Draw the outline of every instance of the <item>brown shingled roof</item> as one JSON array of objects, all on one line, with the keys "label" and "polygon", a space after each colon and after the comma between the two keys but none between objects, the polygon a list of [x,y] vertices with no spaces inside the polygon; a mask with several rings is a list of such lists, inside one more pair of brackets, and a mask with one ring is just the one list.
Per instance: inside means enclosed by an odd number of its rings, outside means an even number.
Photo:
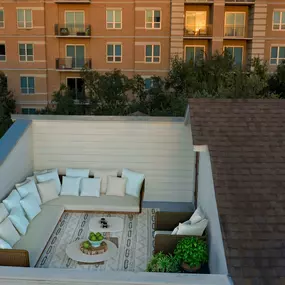
[{"label": "brown shingled roof", "polygon": [[189,103],[194,145],[208,145],[210,153],[218,208],[224,241],[225,251],[230,274],[237,285],[285,285],[285,279],[285,100],[224,100],[190,99]]}]

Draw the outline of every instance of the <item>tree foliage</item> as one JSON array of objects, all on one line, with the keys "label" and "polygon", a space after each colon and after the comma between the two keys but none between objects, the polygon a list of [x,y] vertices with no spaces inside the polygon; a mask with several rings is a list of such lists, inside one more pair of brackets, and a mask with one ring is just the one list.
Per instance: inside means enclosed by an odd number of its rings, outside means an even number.
[{"label": "tree foliage", "polygon": [[269,73],[267,63],[255,57],[244,70],[239,66],[235,65],[234,61],[230,54],[225,53],[221,54],[216,53],[212,56],[207,56],[207,58],[188,62],[176,57],[171,61],[171,69],[166,77],[152,76],[152,84],[150,89],[146,90],[143,77],[137,74],[130,78],[126,76],[119,70],[102,73],[85,68],[80,72],[85,84],[86,97],[80,104],[73,101],[68,90],[55,92],[54,96],[55,110],[56,114],[77,114],[100,115],[127,115],[138,111],[147,115],[158,116],[183,116],[187,99],[192,97],[197,98],[279,98],[285,98],[285,63],[280,64],[275,73]]},{"label": "tree foliage", "polygon": [[16,106],[16,105],[13,94],[9,89],[8,91],[7,83],[7,79],[4,73],[0,71],[0,139],[13,123],[12,119],[11,118],[11,114],[15,112]]}]

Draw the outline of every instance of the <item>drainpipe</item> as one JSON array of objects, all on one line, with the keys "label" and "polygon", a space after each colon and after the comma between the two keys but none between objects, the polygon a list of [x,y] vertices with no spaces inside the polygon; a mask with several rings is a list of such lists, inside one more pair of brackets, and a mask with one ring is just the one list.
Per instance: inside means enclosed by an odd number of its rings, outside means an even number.
[{"label": "drainpipe", "polygon": [[48,85],[49,87],[48,80],[49,82],[48,73],[48,62],[47,45],[47,36],[46,31],[47,33],[46,24],[47,26],[46,19],[46,2],[45,0],[43,4],[44,6],[44,32],[45,38],[44,36],[45,40],[45,51],[46,67],[46,87],[47,95],[46,93],[47,106],[49,105],[48,94]]}]

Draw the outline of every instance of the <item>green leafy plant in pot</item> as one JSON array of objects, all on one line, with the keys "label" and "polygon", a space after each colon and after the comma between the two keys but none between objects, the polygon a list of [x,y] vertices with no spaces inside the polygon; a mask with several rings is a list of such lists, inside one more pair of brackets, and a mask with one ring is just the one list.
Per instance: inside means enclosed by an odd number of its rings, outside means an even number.
[{"label": "green leafy plant in pot", "polygon": [[179,241],[174,251],[174,255],[176,259],[180,261],[180,264],[184,272],[195,272],[197,271],[202,267],[200,266],[208,261],[208,249],[206,241],[202,240],[197,237],[187,237]]},{"label": "green leafy plant in pot", "polygon": [[180,272],[180,261],[178,260],[173,256],[169,254],[165,254],[161,252],[159,252],[153,256],[149,262],[148,262],[146,271],[149,272],[164,272],[173,273]]}]

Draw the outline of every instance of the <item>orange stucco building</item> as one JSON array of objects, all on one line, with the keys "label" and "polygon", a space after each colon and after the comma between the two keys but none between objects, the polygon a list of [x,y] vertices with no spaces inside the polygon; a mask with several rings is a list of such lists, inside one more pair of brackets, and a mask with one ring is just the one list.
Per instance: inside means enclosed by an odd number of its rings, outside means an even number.
[{"label": "orange stucco building", "polygon": [[91,68],[104,72],[115,68],[120,69],[128,76],[139,74],[146,78],[155,75],[165,76],[169,70],[171,57],[175,55],[188,59],[193,59],[227,49],[235,58],[237,64],[246,64],[252,56],[259,56],[269,61],[272,70],[285,55],[285,1],[279,0],[159,0],[155,1],[139,0],[23,0],[19,1],[0,0],[0,68],[7,76],[8,86],[16,95],[18,112],[31,113],[43,108],[51,101],[53,92],[63,83],[75,91],[75,98],[83,89],[83,83],[80,77],[80,68],[86,64]]}]

